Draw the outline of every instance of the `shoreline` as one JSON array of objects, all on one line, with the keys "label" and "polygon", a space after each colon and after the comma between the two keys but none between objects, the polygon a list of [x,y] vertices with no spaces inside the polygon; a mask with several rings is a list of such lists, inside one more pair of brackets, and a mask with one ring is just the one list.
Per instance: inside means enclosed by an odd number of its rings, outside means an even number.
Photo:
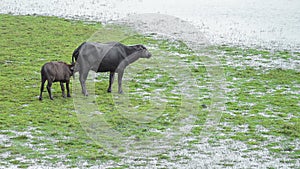
[{"label": "shoreline", "polygon": [[[274,42],[276,44],[272,47],[271,47],[267,45],[271,42],[266,42],[259,44],[261,45],[257,44],[246,45],[242,43],[236,43],[214,42],[210,42],[210,46],[220,46],[237,48],[246,49],[250,49],[265,50],[274,52],[281,51],[286,51],[294,53],[299,53],[300,51],[300,45],[291,45],[287,44],[283,45],[282,43],[278,43]],[[86,24],[100,24],[105,25],[110,24],[117,25],[119,24],[121,20],[109,20],[105,22],[99,21],[100,20],[95,20],[89,16],[75,16],[77,17],[71,16],[62,16],[52,15],[32,14],[27,14],[7,13],[0,13],[0,15],[22,16],[27,16],[48,17],[54,17],[71,21],[78,21],[82,22]],[[191,25],[192,24],[192,23],[188,21],[183,21]],[[199,27],[194,27],[194,25],[192,25],[195,29]],[[205,38],[208,39],[207,36],[204,35]],[[129,26],[126,24],[122,25],[125,26]],[[199,32],[202,33],[204,32]]]},{"label": "shoreline", "polygon": [[60,18],[67,18],[67,19],[106,23],[112,23],[130,15],[150,13],[173,16],[188,22],[196,27],[198,31],[204,34],[212,45],[223,45],[275,50],[286,50],[296,52],[300,52],[300,45],[298,29],[300,25],[297,20],[299,16],[295,7],[299,2],[292,0],[282,6],[281,2],[274,3],[269,0],[262,2],[257,0],[251,1],[226,1],[219,4],[219,0],[208,1],[200,0],[196,3],[192,0],[188,0],[184,2],[178,2],[173,5],[169,5],[172,1],[168,0],[161,2],[154,0],[153,2],[148,0],[138,0],[134,1],[122,0],[105,1],[97,2],[89,0],[84,3],[77,0],[69,1],[59,1],[54,3],[50,0],[43,2],[33,0],[27,3],[21,2],[17,2],[13,3],[7,0],[4,0],[4,4],[0,9],[0,13],[6,14],[23,15],[56,16]]}]

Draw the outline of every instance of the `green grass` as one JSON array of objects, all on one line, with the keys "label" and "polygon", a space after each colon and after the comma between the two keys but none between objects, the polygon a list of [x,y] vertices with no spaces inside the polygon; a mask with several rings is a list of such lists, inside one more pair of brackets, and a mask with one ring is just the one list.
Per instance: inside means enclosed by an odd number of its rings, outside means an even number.
[{"label": "green grass", "polygon": [[[1,134],[11,131],[25,132],[32,128],[31,134],[32,138],[25,135],[16,134],[10,137],[12,142],[12,146],[4,146],[0,153],[9,152],[13,155],[7,159],[0,159],[16,165],[27,165],[17,161],[14,157],[21,156],[27,159],[37,159],[39,162],[44,160],[54,164],[62,160],[58,158],[48,159],[48,156],[58,156],[62,154],[66,156],[66,162],[71,164],[82,158],[86,158],[95,161],[95,157],[101,156],[105,156],[101,147],[90,141],[81,127],[74,110],[72,99],[62,99],[58,83],[53,85],[55,101],[49,101],[47,93],[44,93],[45,99],[41,102],[36,98],[39,94],[40,80],[40,68],[45,62],[57,60],[70,63],[72,51],[82,42],[86,40],[91,34],[102,26],[99,24],[90,24],[88,25],[78,21],[72,21],[51,17],[18,16],[0,15],[1,19],[0,27],[1,37],[0,46],[2,50],[0,52],[1,85],[0,126]],[[33,144],[36,148],[26,148],[25,143]],[[45,148],[45,150],[40,152],[38,148]]]},{"label": "green grass", "polygon": [[[61,164],[71,168],[85,162],[84,167],[99,165],[109,161],[117,163],[123,160],[123,157],[110,153],[106,148],[106,144],[99,141],[91,134],[102,126],[88,126],[105,120],[112,129],[122,134],[125,138],[132,137],[137,141],[164,139],[164,134],[184,126],[181,122],[192,114],[196,118],[191,132],[179,135],[198,138],[202,131],[203,126],[210,111],[210,105],[213,99],[211,94],[214,89],[210,84],[214,82],[213,77],[208,76],[203,58],[208,55],[220,58],[226,82],[226,111],[222,112],[221,120],[217,130],[213,131],[215,135],[210,141],[213,147],[216,140],[223,140],[230,139],[243,142],[249,146],[248,151],[267,148],[274,157],[286,154],[290,163],[294,164],[300,154],[295,143],[299,143],[300,133],[300,100],[299,96],[300,88],[300,75],[298,70],[273,67],[258,67],[248,64],[255,59],[260,58],[266,63],[272,65],[272,60],[281,59],[289,63],[289,59],[299,60],[299,53],[294,53],[287,51],[273,51],[224,46],[213,46],[206,49],[201,55],[197,55],[181,41],[173,42],[135,34],[128,36],[122,35],[123,28],[107,29],[98,23],[87,23],[53,17],[0,15],[0,32],[1,36],[0,45],[0,84],[1,88],[0,101],[0,139],[0,166],[16,166],[20,168],[26,168],[33,165],[44,164],[54,167]],[[124,109],[118,105],[123,99],[118,99],[116,83],[111,94],[106,92],[108,85],[108,74],[103,73],[98,78],[95,86],[97,110],[104,115],[94,114],[88,116],[77,114],[72,98],[62,98],[59,84],[53,84],[54,101],[49,100],[48,93],[44,92],[44,101],[38,101],[40,82],[40,68],[47,61],[64,61],[70,63],[73,50],[83,41],[100,40],[107,41],[120,39],[124,44],[143,44],[150,48],[153,57],[147,60],[140,60],[127,69],[124,78],[128,79],[125,84],[130,103],[127,108],[138,111],[132,114],[121,113]],[[153,111],[154,103],[147,99],[157,92],[161,93],[160,98],[165,107],[153,114],[146,114],[149,109]],[[191,77],[196,82],[190,86],[190,91],[185,91],[178,87],[187,80],[177,75],[188,71],[187,77]],[[164,161],[173,162],[177,159],[169,158],[168,151],[152,157]],[[232,167],[235,163],[223,161],[220,165]],[[189,143],[189,149],[200,142],[192,139]],[[139,122],[146,115],[153,119],[143,123]],[[127,168],[132,164],[123,164],[118,168]],[[190,157],[178,157],[178,159],[189,159]],[[167,71],[164,66],[170,66]],[[174,142],[180,139],[175,137]],[[271,138],[280,138],[277,141]],[[120,151],[127,152],[126,148]],[[141,70],[133,73],[135,69]],[[141,163],[134,166],[145,165]],[[193,99],[188,99],[189,94]]]},{"label": "green grass", "polygon": [[[251,56],[261,56],[263,59],[270,58],[267,62],[272,67],[272,61],[279,58],[300,60],[295,54],[285,51],[278,51],[271,53],[263,50],[243,49],[245,50],[227,47],[220,47],[223,51],[224,63],[231,55],[239,56],[237,62],[243,63],[242,65],[232,66],[225,66],[226,77],[229,84],[228,88],[231,90],[227,94],[229,98],[226,104],[227,112],[223,114],[221,122],[227,122],[231,125],[222,127],[224,132],[232,134],[231,138],[236,140],[245,142],[250,146],[263,145],[275,154],[286,154],[292,159],[299,157],[298,150],[294,145],[299,143],[300,133],[300,105],[299,107],[300,100],[299,95],[300,89],[298,83],[300,85],[299,70],[277,68],[267,68],[251,66],[245,58],[251,60]],[[270,139],[272,137],[280,138],[280,142]],[[264,129],[260,130],[261,126]]]}]

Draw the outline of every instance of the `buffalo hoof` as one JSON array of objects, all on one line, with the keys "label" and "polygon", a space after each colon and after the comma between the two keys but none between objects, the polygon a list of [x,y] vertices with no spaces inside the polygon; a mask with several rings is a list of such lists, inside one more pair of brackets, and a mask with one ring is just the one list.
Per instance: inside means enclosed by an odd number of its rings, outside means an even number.
[{"label": "buffalo hoof", "polygon": [[82,93],[84,96],[88,96],[88,92],[81,91],[83,92]]},{"label": "buffalo hoof", "polygon": [[69,95],[68,93],[67,97],[71,97],[70,93]]},{"label": "buffalo hoof", "polygon": [[42,101],[42,97],[39,97],[39,100]]}]

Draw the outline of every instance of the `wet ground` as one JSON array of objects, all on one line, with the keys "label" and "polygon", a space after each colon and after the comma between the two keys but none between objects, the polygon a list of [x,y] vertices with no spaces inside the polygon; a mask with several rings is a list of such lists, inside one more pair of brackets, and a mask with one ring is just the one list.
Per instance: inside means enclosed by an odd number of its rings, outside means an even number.
[{"label": "wet ground", "polygon": [[179,1],[167,0],[163,1],[159,0],[91,0],[84,1],[76,0],[61,1],[55,0],[38,1],[40,0],[20,1],[2,0],[0,8],[0,13],[27,14],[51,15],[69,18],[86,19],[103,22],[107,22],[125,17],[131,14],[156,13],[171,15],[190,22],[196,26],[208,39],[212,44],[228,44],[253,46],[276,49],[300,50],[300,13],[299,11],[300,1],[296,0],[267,0],[263,1],[257,0],[213,0],[209,1],[203,0],[191,0]]},{"label": "wet ground", "polygon": [[[77,19],[84,19],[108,23],[112,22],[125,23],[143,33],[155,33],[170,38],[181,39],[196,51],[209,44],[215,44],[238,45],[262,48],[267,48],[271,50],[286,49],[290,51],[300,51],[300,13],[298,9],[300,1],[294,0],[285,1],[281,0],[277,1],[268,0],[264,1],[255,0],[251,1],[225,0],[199,1],[187,0],[174,3],[172,0],[161,1],[155,0],[105,0],[101,1],[93,0],[84,1],[74,0],[63,1],[53,0],[42,1],[34,0],[29,2],[4,0],[0,8],[0,13],[27,14],[49,15]],[[132,152],[135,156],[125,158],[120,163],[110,162],[93,168],[116,166],[124,164],[132,164],[131,168],[151,168],[155,167],[193,168],[204,167],[223,168],[227,166],[233,168],[265,168],[270,167],[287,168],[285,161],[289,157],[282,155],[275,157],[266,149],[258,149],[249,146],[242,142],[229,139],[213,141],[209,143],[201,135],[197,137],[187,137],[180,140],[177,147],[171,147],[175,150],[165,152],[169,159],[137,158],[137,154],[142,156],[142,152]],[[255,67],[260,66],[268,68],[280,68],[285,69],[291,67],[295,70],[299,70],[299,57],[291,60],[267,59],[256,56],[257,58],[251,56],[243,62],[242,56],[224,58],[229,66],[248,66]],[[221,84],[226,84],[221,69],[215,67],[222,64],[212,56],[203,61],[209,74],[218,74],[214,80],[217,86]],[[228,92],[226,87],[216,90],[214,96],[218,102],[214,111],[225,112],[225,92]],[[209,125],[219,121],[219,116],[206,121]],[[188,144],[192,140],[198,140],[200,143],[191,148]],[[77,164],[84,167],[86,161],[82,161]],[[296,141],[290,143],[296,146],[300,142]],[[221,129],[214,134],[222,135]],[[275,140],[270,136],[266,142]],[[279,142],[285,138],[277,138],[276,142]],[[42,166],[34,166],[31,168],[39,168]],[[258,132],[265,129],[257,128]],[[155,14],[142,14],[144,13],[157,13]]]}]

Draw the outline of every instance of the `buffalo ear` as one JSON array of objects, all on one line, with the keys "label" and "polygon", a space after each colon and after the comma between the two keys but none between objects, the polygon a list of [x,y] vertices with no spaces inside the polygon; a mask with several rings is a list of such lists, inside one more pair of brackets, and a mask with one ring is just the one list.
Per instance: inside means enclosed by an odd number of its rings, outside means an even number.
[{"label": "buffalo ear", "polygon": [[141,50],[143,50],[147,48],[142,45],[138,45],[138,49]]},{"label": "buffalo ear", "polygon": [[137,51],[141,50],[141,49],[140,45],[137,45],[133,48]]}]

